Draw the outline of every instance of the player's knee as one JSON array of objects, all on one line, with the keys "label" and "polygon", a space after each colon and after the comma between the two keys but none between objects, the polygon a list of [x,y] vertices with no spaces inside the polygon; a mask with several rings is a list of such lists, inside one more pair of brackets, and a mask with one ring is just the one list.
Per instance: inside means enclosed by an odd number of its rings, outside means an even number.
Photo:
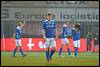
[{"label": "player's knee", "polygon": [[46,51],[49,51],[49,47],[48,48],[47,46]]}]

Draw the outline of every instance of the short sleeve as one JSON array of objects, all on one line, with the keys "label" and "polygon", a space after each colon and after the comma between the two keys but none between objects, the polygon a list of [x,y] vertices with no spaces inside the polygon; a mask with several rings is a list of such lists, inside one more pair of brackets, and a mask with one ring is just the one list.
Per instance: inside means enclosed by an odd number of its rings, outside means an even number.
[{"label": "short sleeve", "polygon": [[42,29],[45,29],[45,22],[42,22]]}]

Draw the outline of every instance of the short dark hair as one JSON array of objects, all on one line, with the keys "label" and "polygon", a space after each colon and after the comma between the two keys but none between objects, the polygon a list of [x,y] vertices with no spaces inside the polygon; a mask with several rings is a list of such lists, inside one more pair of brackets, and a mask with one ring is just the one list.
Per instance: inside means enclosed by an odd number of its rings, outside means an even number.
[{"label": "short dark hair", "polygon": [[47,15],[49,16],[53,14],[49,13]]},{"label": "short dark hair", "polygon": [[81,30],[80,25],[76,24],[75,27],[79,30]]}]

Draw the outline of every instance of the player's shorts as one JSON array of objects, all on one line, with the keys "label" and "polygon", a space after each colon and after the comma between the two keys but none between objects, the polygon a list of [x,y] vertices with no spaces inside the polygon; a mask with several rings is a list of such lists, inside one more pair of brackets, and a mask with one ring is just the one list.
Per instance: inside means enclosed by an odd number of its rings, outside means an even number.
[{"label": "player's shorts", "polygon": [[21,46],[21,39],[16,39],[16,46]]},{"label": "player's shorts", "polygon": [[76,47],[80,48],[80,40],[77,40],[72,43],[74,43],[74,47]]},{"label": "player's shorts", "polygon": [[54,39],[55,38],[46,38],[46,48],[51,47],[56,47],[56,43]]},{"label": "player's shorts", "polygon": [[65,45],[65,44],[68,45],[69,43],[68,38],[62,38],[62,44]]}]

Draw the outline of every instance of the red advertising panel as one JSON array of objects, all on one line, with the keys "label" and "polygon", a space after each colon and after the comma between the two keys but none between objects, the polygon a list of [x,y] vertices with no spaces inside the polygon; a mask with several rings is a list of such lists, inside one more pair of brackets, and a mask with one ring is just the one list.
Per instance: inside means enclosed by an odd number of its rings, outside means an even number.
[{"label": "red advertising panel", "polygon": [[[45,47],[45,43],[42,38],[23,38],[21,39],[22,49],[25,51],[44,51],[46,46]],[[11,38],[1,38],[1,51],[5,51],[3,50],[8,51],[12,51],[15,47],[15,39]],[[85,52],[86,50],[86,39],[81,39],[80,42],[80,46],[79,51],[81,52]],[[60,48],[62,43],[61,40],[62,39],[57,39],[56,42],[56,51],[59,51]],[[73,40],[71,39],[69,39],[69,45],[71,46],[69,46],[71,49],[71,51],[74,51]],[[64,46],[63,51],[67,51],[66,47],[67,48],[68,47]],[[92,51],[94,46],[93,44],[93,40],[92,42]]]}]

